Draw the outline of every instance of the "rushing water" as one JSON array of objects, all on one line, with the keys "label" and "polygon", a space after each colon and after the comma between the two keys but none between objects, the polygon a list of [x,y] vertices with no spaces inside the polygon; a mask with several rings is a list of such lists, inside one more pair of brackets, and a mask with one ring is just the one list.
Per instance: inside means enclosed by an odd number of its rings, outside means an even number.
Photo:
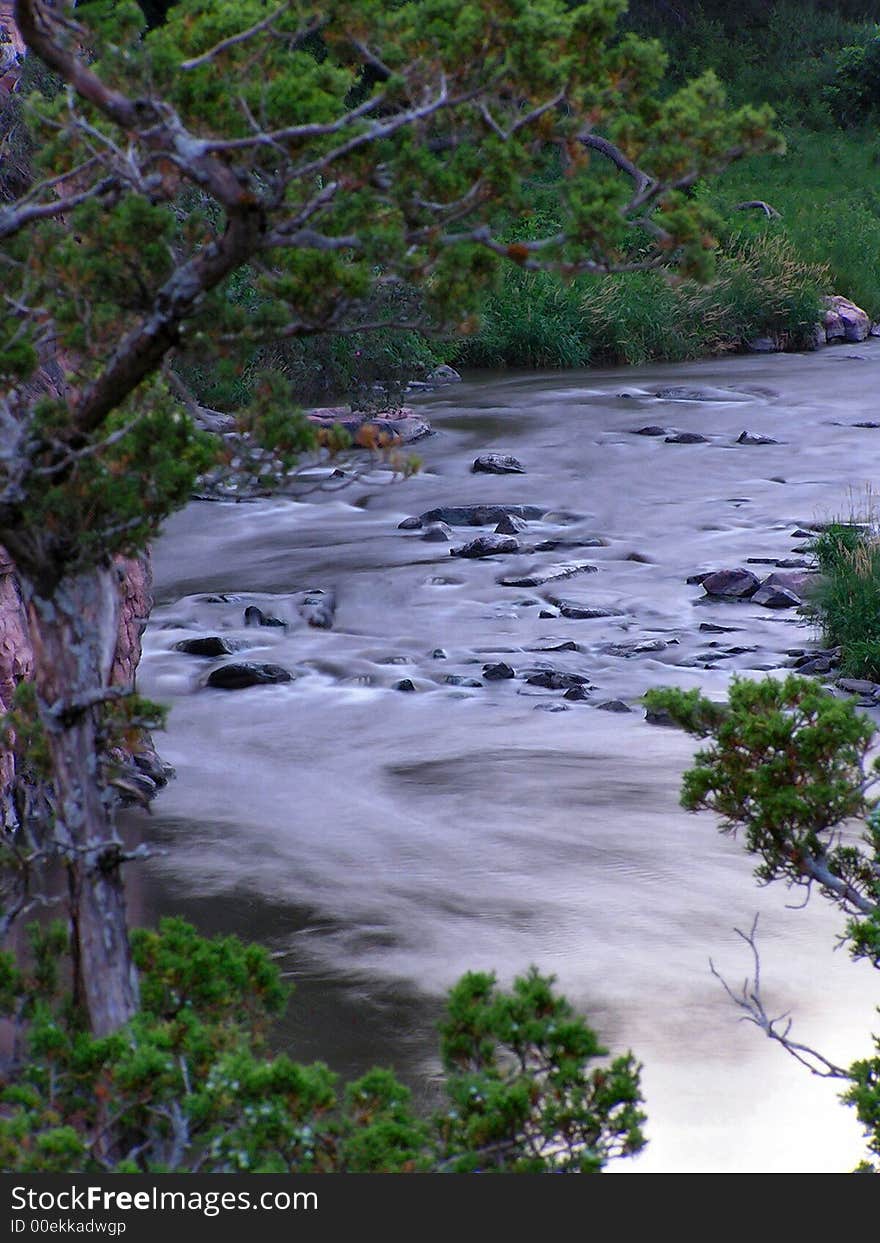
[{"label": "rushing water", "polygon": [[[711,816],[689,816],[678,808],[678,786],[693,746],[680,732],[647,724],[636,700],[650,686],[673,683],[723,696],[730,671],[772,670],[816,637],[794,613],[741,604],[700,605],[701,589],[684,581],[696,571],[740,565],[749,557],[791,558],[797,525],[847,512],[875,476],[880,431],[851,426],[878,416],[880,342],[804,355],[737,358],[634,370],[483,376],[420,400],[438,434],[420,443],[421,473],[396,485],[376,471],[337,494],[236,505],[196,503],[170,521],[156,548],[157,604],[147,635],[139,689],[173,705],[161,751],[178,771],[143,830],[168,850],[140,873],[134,915],[182,912],[206,931],[233,931],[283,952],[298,988],[283,1037],[296,1057],[322,1057],[347,1075],[379,1062],[394,1065],[429,1100],[438,1073],[434,1028],[443,991],[466,969],[494,969],[504,982],[533,963],[550,972],[614,1051],[631,1047],[643,1063],[650,1143],[643,1157],[616,1167],[647,1171],[847,1169],[862,1152],[858,1125],[830,1084],[811,1077],[738,1016],[709,971],[708,956],[738,986],[751,964],[735,933],[759,911],[763,980],[769,1006],[795,1012],[795,1035],[841,1061],[865,1054],[879,993],[877,973],[833,950],[841,921],[816,898],[802,911],[780,887],[758,890],[742,847],[717,833]],[[604,539],[604,545],[467,561],[397,524],[438,504],[527,503],[580,516],[530,523],[522,541]],[[211,662],[173,650],[181,638],[217,633],[249,643],[243,658],[277,662],[298,676],[290,684],[224,692],[202,686]],[[481,665],[501,659],[521,672],[545,664],[587,675],[596,690],[564,711],[535,710],[567,701],[518,678],[471,689],[446,684],[447,674],[481,678]],[[536,588],[501,586],[497,579],[572,559],[593,563],[599,572]],[[312,587],[335,591],[339,607],[332,630],[311,629],[296,614],[294,594]],[[589,620],[538,617],[552,595],[617,609],[621,615]],[[474,455],[492,450],[517,455],[528,473],[493,477],[469,472]],[[649,423],[704,434],[708,443],[675,444],[631,432]],[[675,384],[728,390],[707,401],[663,400],[656,391]],[[253,602],[289,627],[244,628],[243,608]],[[743,430],[776,438],[778,445],[736,445]],[[663,649],[623,655],[620,645],[658,639]],[[636,710],[620,716],[594,706],[614,697]],[[735,627],[734,634],[699,631],[701,621]],[[572,639],[580,651],[534,652]],[[480,532],[457,527],[456,548]],[[236,601],[206,602],[211,593],[235,594]],[[392,689],[410,677],[415,694]]]}]

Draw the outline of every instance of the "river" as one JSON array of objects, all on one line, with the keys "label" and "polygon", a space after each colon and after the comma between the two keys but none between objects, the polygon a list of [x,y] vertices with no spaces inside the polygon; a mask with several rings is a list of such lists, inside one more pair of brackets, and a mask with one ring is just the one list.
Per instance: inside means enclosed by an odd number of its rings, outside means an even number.
[{"label": "river", "polygon": [[[421,472],[395,484],[378,468],[339,492],[242,504],[197,502],[171,519],[155,550],[157,605],[147,632],[138,688],[173,709],[159,748],[178,773],[138,828],[167,852],[139,870],[132,911],[141,921],[180,911],[206,932],[234,932],[278,950],[297,989],[280,1041],[299,1059],[322,1058],[348,1077],[377,1062],[395,1065],[424,1104],[434,1098],[439,1072],[434,1028],[444,990],[466,969],[494,969],[505,983],[532,963],[550,973],[614,1052],[632,1048],[642,1063],[650,1146],[618,1171],[845,1171],[862,1155],[861,1131],[832,1083],[814,1079],[738,1015],[709,970],[708,957],[738,986],[751,964],[735,933],[757,913],[767,1006],[794,1012],[796,1037],[845,1062],[869,1053],[880,975],[834,948],[841,921],[815,897],[804,911],[787,907],[799,895],[755,886],[749,857],[705,815],[687,815],[678,806],[678,784],[694,748],[679,731],[646,723],[637,699],[652,685],[675,684],[723,697],[730,673],[776,670],[790,649],[815,646],[817,636],[797,612],[730,603],[705,604],[687,576],[756,558],[791,559],[798,527],[861,507],[880,456],[880,429],[852,427],[879,415],[880,341],[808,354],[741,357],[622,370],[481,375],[416,399],[437,433],[417,443]],[[556,549],[467,561],[397,524],[440,504],[535,504],[552,516],[529,524],[520,542],[563,541]],[[222,634],[248,644],[244,657],[281,664],[297,676],[288,684],[225,692],[202,685],[214,662],[174,650],[181,638]],[[589,699],[573,703],[521,676],[543,665],[589,677]],[[296,610],[296,592],[333,590],[338,606],[332,630],[306,626]],[[538,587],[502,586],[497,580],[575,560],[598,570]],[[474,456],[490,451],[517,455],[527,474],[472,474]],[[557,597],[617,612],[597,618],[540,617]],[[472,688],[445,682],[448,675],[481,680],[484,663],[509,663],[518,676]],[[646,424],[703,435],[704,444],[633,434]],[[243,608],[250,603],[289,626],[244,628]],[[656,396],[673,385],[700,388],[709,401]],[[777,444],[737,444],[742,431],[774,438]],[[627,702],[630,714],[597,709],[611,698]],[[481,533],[456,526],[453,548]],[[579,651],[535,652],[572,640]],[[415,692],[393,689],[407,677]]]}]

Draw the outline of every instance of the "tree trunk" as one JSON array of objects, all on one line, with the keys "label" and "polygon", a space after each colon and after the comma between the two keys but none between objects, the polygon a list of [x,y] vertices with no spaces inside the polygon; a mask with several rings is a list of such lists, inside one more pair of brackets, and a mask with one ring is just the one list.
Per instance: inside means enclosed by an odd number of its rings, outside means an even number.
[{"label": "tree trunk", "polygon": [[50,591],[42,591],[39,584],[20,576],[34,658],[34,678],[52,763],[56,805],[55,835],[59,852],[67,867],[74,966],[74,1000],[84,1009],[91,1032],[105,1036],[129,1020],[138,1007],[137,984],[128,941],[124,889],[120,870],[122,849],[114,824],[113,799],[102,780],[97,721],[101,708],[95,701],[108,686],[117,641],[119,597],[114,568],[99,567],[66,576]]}]

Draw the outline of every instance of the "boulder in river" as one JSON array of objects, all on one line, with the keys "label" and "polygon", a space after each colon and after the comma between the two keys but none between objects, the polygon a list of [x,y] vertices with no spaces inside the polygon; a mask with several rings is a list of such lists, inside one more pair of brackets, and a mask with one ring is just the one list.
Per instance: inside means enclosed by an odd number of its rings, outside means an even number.
[{"label": "boulder in river", "polygon": [[523,519],[512,514],[506,514],[499,522],[495,528],[495,534],[516,535],[521,533],[527,529],[527,524]]},{"label": "boulder in river", "polygon": [[503,662],[498,663],[483,665],[483,677],[488,681],[510,680],[515,677],[515,672],[512,667]]},{"label": "boulder in river", "polygon": [[489,453],[478,457],[473,461],[472,472],[477,473],[504,474],[513,474],[526,473],[522,464],[513,456],[496,453]]},{"label": "boulder in river", "polygon": [[214,688],[229,690],[245,689],[252,686],[285,683],[294,680],[289,671],[275,664],[250,662],[241,662],[223,665],[212,671],[207,680],[207,685]]},{"label": "boulder in river", "polygon": [[174,649],[188,654],[203,657],[217,657],[231,654],[236,648],[226,639],[219,636],[206,636],[182,640],[174,645]]},{"label": "boulder in river", "polygon": [[656,425],[649,425],[636,429],[631,430],[633,434],[650,437],[659,437],[671,434],[673,429]]},{"label": "boulder in river", "polygon": [[618,699],[610,699],[594,705],[599,709],[616,713],[631,713],[632,709],[625,703]]},{"label": "boulder in river", "polygon": [[823,318],[827,342],[831,343],[835,341],[860,342],[867,338],[871,330],[871,320],[867,313],[847,298],[837,295],[833,295],[823,299],[825,310]]},{"label": "boulder in river", "polygon": [[455,383],[460,383],[462,379],[461,375],[453,368],[447,364],[439,364],[427,377],[429,383],[436,385],[443,385]]},{"label": "boulder in river", "polygon": [[748,445],[765,445],[778,444],[779,442],[773,438],[762,434],[749,432],[748,430],[744,430],[737,439],[737,444]]},{"label": "boulder in river", "polygon": [[431,424],[407,406],[397,410],[367,415],[360,412],[353,412],[349,406],[316,408],[307,413],[308,420],[322,429],[342,428],[350,437],[355,446],[373,449],[384,444],[409,443],[432,433]]},{"label": "boulder in river", "polygon": [[761,585],[751,598],[752,603],[768,608],[775,609],[799,607],[802,603],[801,598],[789,589],[769,583]]},{"label": "boulder in river", "polygon": [[571,620],[589,620],[621,616],[625,615],[621,610],[609,607],[588,604],[557,597],[551,597],[550,602],[558,608],[562,616]]},{"label": "boulder in river", "polygon": [[506,577],[499,580],[499,584],[503,586],[532,587],[539,586],[546,583],[572,577],[579,574],[597,572],[597,567],[593,564],[582,562],[571,562],[552,565],[543,570],[536,570],[527,575],[520,577]]},{"label": "boulder in river", "polygon": [[665,437],[665,443],[672,444],[689,444],[708,443],[708,438],[698,433],[685,431],[672,434]]},{"label": "boulder in river", "polygon": [[244,622],[245,626],[256,626],[277,627],[286,628],[286,623],[282,620],[276,617],[266,614],[257,606],[251,605],[246,608],[244,612]]},{"label": "boulder in river", "polygon": [[722,599],[743,599],[750,598],[757,590],[760,584],[758,579],[752,572],[740,567],[732,569],[724,569],[708,574],[702,581],[702,586],[708,595]]},{"label": "boulder in river", "polygon": [[458,548],[449,550],[451,555],[470,559],[517,553],[520,549],[518,541],[512,536],[491,533],[479,536],[465,545]]},{"label": "boulder in river", "polygon": [[567,690],[573,687],[589,685],[589,679],[583,675],[557,670],[536,670],[526,678],[527,684],[553,690]]},{"label": "boulder in river", "polygon": [[425,512],[417,517],[408,517],[398,524],[398,529],[406,530],[422,528],[432,523],[444,522],[451,526],[484,526],[495,525],[508,515],[513,515],[528,521],[539,520],[546,514],[544,508],[532,505],[506,504],[478,504],[462,506],[441,506]]},{"label": "boulder in river", "polygon": [[451,541],[452,535],[452,529],[448,524],[441,522],[436,523],[432,523],[423,528],[423,539],[430,542],[447,542]]}]

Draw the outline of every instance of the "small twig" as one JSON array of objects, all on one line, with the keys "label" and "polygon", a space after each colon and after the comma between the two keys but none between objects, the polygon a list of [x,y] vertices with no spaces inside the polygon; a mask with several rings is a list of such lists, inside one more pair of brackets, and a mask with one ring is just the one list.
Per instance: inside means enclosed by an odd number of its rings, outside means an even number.
[{"label": "small twig", "polygon": [[768,1038],[777,1042],[797,1061],[817,1077],[852,1080],[853,1076],[848,1070],[839,1066],[811,1047],[791,1039],[790,1033],[793,1021],[788,1011],[772,1018],[767,1014],[761,994],[760,961],[756,940],[758,917],[756,913],[749,934],[737,928],[735,932],[750,948],[753,961],[753,978],[746,978],[739,993],[735,992],[716,968],[713,961],[709,960],[711,973],[721,984],[730,999],[742,1013],[741,1020],[751,1022],[762,1030]]}]

